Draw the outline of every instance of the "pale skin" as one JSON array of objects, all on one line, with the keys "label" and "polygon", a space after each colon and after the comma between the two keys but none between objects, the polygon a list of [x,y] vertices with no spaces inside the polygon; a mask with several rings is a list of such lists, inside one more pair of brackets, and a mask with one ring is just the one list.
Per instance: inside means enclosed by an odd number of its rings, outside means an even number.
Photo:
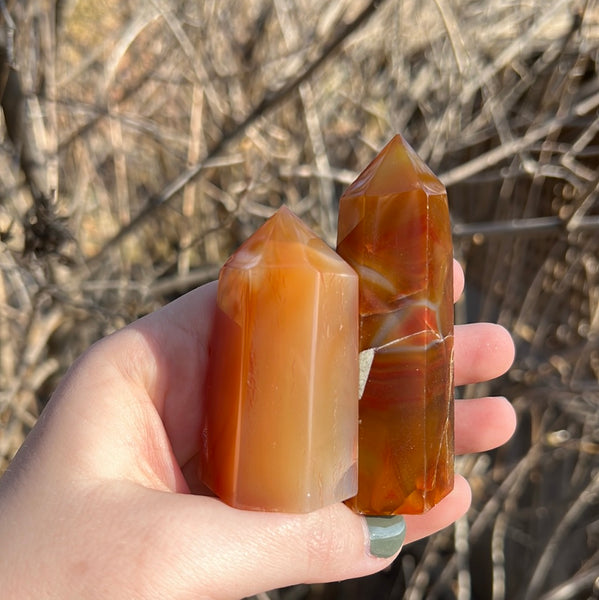
[{"label": "pale skin", "polygon": [[[207,366],[207,353],[216,286],[209,283],[91,347],[71,368],[0,483],[0,579],[3,598],[24,600],[41,598],[80,599],[229,599],[302,582],[328,582],[370,574],[385,568],[394,558],[383,559],[370,556],[364,519],[339,503],[305,515],[239,511],[201,493],[194,466],[199,443],[199,398]],[[455,356],[455,385],[489,380],[507,371],[515,355],[511,338],[503,328],[492,324],[475,324],[456,327]],[[456,451],[463,454],[495,448],[510,437],[515,427],[515,413],[505,398],[480,398],[456,401]],[[469,485],[458,475],[454,491],[425,515],[406,517],[408,543],[446,527],[460,517],[470,506]],[[463,272],[455,267],[456,298],[463,288]]]}]

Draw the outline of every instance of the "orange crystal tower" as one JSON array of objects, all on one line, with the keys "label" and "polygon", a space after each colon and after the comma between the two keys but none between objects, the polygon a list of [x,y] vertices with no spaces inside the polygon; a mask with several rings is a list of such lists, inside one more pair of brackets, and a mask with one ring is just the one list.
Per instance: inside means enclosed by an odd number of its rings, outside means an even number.
[{"label": "orange crystal tower", "polygon": [[223,500],[236,508],[290,512],[306,512],[352,497],[357,491],[358,375],[359,319],[358,314],[358,277],[351,268],[288,209],[283,207],[237,250],[224,265],[219,276],[217,305],[203,415],[200,461],[200,478]]},{"label": "orange crystal tower", "polygon": [[397,134],[340,198],[337,252],[358,272],[360,283],[360,349],[375,348],[374,358],[360,405],[358,494],[347,503],[362,514],[381,515],[420,513],[429,509],[453,488],[453,285],[452,244],[446,189],[402,137]]}]

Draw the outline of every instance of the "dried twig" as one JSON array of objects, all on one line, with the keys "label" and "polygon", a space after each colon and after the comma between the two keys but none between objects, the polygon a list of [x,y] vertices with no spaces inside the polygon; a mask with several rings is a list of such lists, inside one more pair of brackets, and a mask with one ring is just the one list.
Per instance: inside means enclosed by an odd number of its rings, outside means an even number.
[{"label": "dried twig", "polygon": [[563,545],[563,541],[573,527],[575,527],[583,513],[590,507],[595,506],[599,503],[599,474],[596,474],[569,509],[557,526],[544,549],[534,570],[524,596],[525,600],[532,600],[539,597],[546,577],[554,563],[559,550]]},{"label": "dried twig", "polygon": [[242,122],[234,125],[222,135],[209,151],[205,160],[194,165],[184,171],[163,188],[161,192],[149,198],[145,207],[132,220],[130,224],[123,228],[111,239],[102,248],[88,263],[89,269],[101,262],[108,251],[125,237],[132,233],[141,223],[159,207],[165,204],[186,185],[204,170],[206,160],[216,157],[226,148],[229,143],[244,131],[258,119],[272,110],[283,102],[296,91],[301,84],[306,81],[337,51],[345,40],[375,13],[382,1],[372,0],[353,21],[343,27],[329,42],[324,45],[319,54],[298,76],[271,94],[265,95],[261,101]]}]

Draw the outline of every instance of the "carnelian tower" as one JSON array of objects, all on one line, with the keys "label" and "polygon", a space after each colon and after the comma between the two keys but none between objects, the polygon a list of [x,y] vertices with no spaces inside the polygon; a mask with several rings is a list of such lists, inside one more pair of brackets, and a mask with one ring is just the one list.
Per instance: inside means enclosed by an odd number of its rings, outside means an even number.
[{"label": "carnelian tower", "polygon": [[452,243],[446,189],[401,136],[397,134],[345,192],[340,200],[337,251],[359,274],[360,350],[374,348],[374,358],[360,405],[358,494],[347,503],[362,514],[381,515],[425,512],[453,488],[453,342]]},{"label": "carnelian tower", "polygon": [[358,348],[359,342],[358,277],[351,267],[310,230],[288,209],[283,207],[237,250],[224,265],[219,276],[216,312],[211,347],[210,365],[204,397],[200,455],[200,478],[224,501],[237,508],[289,512],[305,512],[352,497],[357,491],[358,384]]}]

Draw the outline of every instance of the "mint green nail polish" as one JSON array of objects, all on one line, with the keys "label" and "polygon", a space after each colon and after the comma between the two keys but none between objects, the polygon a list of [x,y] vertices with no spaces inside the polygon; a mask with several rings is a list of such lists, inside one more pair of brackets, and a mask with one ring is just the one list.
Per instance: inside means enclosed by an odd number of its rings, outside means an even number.
[{"label": "mint green nail polish", "polygon": [[379,558],[389,558],[399,551],[403,545],[406,533],[406,525],[403,516],[399,515],[392,515],[390,516],[367,516],[366,520],[369,532],[370,542],[370,554]]}]

